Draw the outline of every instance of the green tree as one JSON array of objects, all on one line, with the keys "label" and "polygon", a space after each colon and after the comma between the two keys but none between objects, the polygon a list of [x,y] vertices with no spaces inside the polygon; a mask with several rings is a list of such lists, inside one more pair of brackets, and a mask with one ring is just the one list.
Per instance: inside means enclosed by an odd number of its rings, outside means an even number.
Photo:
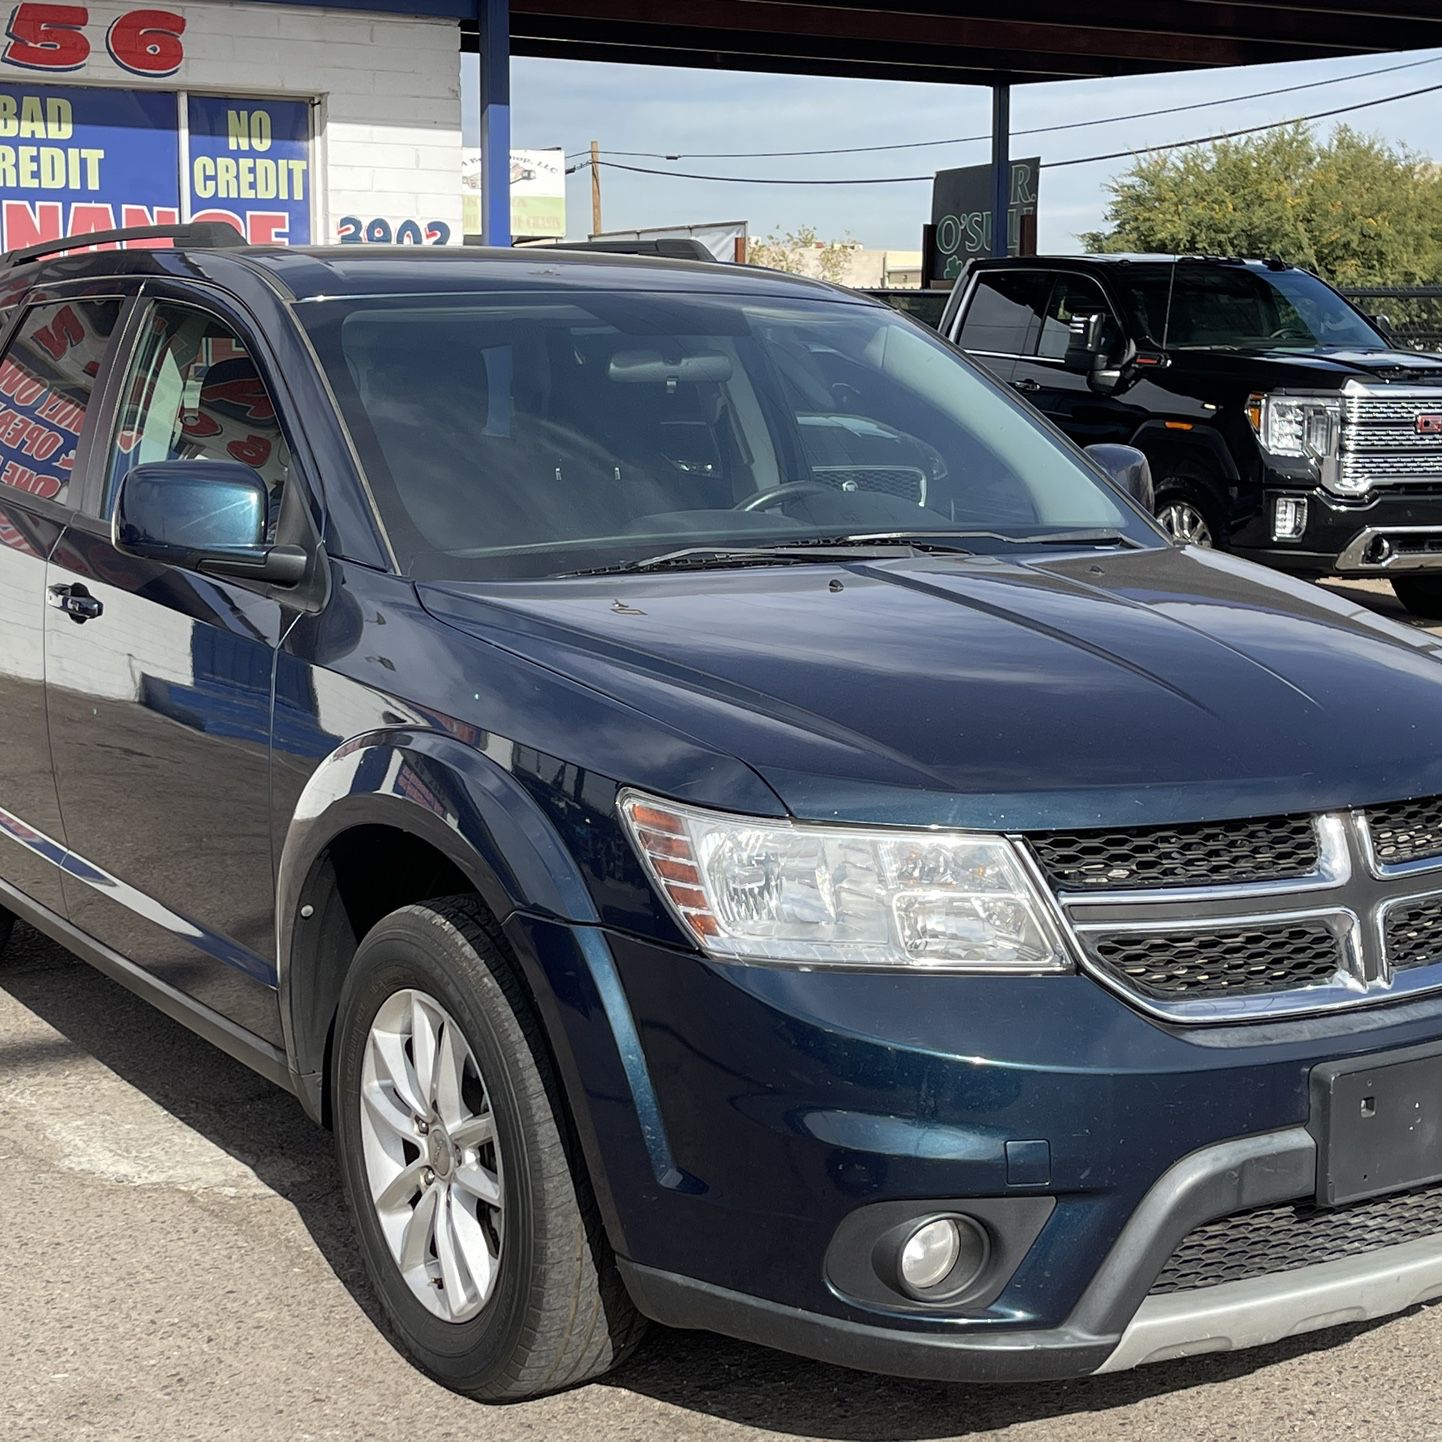
[{"label": "green tree", "polygon": [[850,255],[857,243],[848,235],[844,240],[820,241],[814,227],[804,226],[779,236],[773,233],[760,240],[750,240],[747,250],[747,263],[820,278],[834,284],[842,283],[846,276]]},{"label": "green tree", "polygon": [[1300,124],[1250,137],[1139,158],[1129,171],[1111,181],[1106,229],[1081,236],[1088,250],[1274,256],[1311,268],[1336,285],[1435,283],[1442,279],[1442,168],[1411,152],[1341,126],[1325,141]]}]

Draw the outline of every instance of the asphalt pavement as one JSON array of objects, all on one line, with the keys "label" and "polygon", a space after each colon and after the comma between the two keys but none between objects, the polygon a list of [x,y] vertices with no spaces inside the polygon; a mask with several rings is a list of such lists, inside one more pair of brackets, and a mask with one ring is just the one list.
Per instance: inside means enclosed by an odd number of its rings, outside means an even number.
[{"label": "asphalt pavement", "polygon": [[[655,1330],[637,1357],[611,1378],[557,1397],[496,1409],[452,1396],[411,1369],[383,1337],[340,1199],[330,1137],[307,1121],[294,1101],[28,929],[19,929],[0,962],[0,1439],[254,1439],[392,1439],[396,1442],[631,1442],[795,1438],[848,1442],[935,1442],[956,1438],[1237,1442],[1344,1437],[1350,1442],[1405,1442],[1442,1436],[1442,1307],[1423,1308],[1393,1320],[1306,1336],[1263,1350],[1159,1365],[1114,1377],[1010,1389],[961,1388],[884,1379],[793,1359],[718,1337]],[[1402,615],[1380,587],[1340,587],[1387,614]]]}]

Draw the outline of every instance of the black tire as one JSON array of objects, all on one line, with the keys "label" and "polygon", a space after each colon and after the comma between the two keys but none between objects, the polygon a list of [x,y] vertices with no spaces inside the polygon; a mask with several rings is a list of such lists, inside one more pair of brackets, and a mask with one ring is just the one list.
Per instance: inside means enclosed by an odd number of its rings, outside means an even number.
[{"label": "black tire", "polygon": [[4,951],[10,940],[16,919],[13,914],[0,908],[0,954]]},{"label": "black tire", "polygon": [[1223,511],[1216,499],[1204,482],[1188,476],[1173,474],[1158,480],[1155,489],[1154,514],[1173,537],[1178,538],[1179,530],[1166,522],[1170,508],[1187,508],[1199,518],[1207,533],[1207,539],[1190,542],[1216,549],[1225,549],[1227,541]]},{"label": "black tire", "polygon": [[1391,579],[1390,584],[1399,602],[1413,615],[1428,619],[1442,619],[1442,577],[1427,575],[1414,576],[1398,576]]},{"label": "black tire", "polygon": [[[490,1401],[522,1399],[580,1384],[609,1370],[639,1341],[645,1325],[625,1292],[600,1222],[594,1195],[577,1152],[542,1033],[494,921],[474,897],[452,897],[400,909],[380,921],[361,943],[342,989],[334,1049],[332,1110],[343,1182],[371,1278],[401,1351],[432,1377],[458,1393]],[[371,1199],[363,1153],[360,1079],[371,1026],[386,999],[407,988],[428,993],[456,1019],[485,1081],[495,1119],[505,1223],[495,1290],[478,1316],[451,1322],[433,1314],[412,1292],[391,1253]]]}]

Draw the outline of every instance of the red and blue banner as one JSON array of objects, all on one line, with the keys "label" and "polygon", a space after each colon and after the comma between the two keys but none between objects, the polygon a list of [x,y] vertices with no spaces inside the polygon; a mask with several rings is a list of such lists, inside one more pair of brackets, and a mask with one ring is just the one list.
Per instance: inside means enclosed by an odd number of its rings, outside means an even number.
[{"label": "red and blue banner", "polygon": [[188,99],[190,217],[197,221],[229,221],[255,244],[306,244],[311,238],[310,105],[304,101],[190,95]]},{"label": "red and blue banner", "polygon": [[[191,220],[228,222],[256,244],[305,244],[312,239],[310,104],[306,101],[210,96],[161,91],[0,83],[0,251],[115,228],[178,223],[183,213],[182,186]],[[189,164],[182,164],[181,105],[188,120]]]},{"label": "red and blue banner", "polygon": [[120,227],[172,223],[180,219],[180,146],[176,95],[154,91],[0,84],[0,249],[8,250],[51,239]]}]

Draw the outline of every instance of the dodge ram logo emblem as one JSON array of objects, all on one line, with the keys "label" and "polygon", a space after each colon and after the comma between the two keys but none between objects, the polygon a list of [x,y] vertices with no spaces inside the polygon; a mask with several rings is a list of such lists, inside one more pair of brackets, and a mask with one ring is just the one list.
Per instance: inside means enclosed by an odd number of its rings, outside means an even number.
[{"label": "dodge ram logo emblem", "polygon": [[1419,434],[1429,435],[1442,434],[1442,413],[1429,413],[1416,416],[1416,429]]}]

